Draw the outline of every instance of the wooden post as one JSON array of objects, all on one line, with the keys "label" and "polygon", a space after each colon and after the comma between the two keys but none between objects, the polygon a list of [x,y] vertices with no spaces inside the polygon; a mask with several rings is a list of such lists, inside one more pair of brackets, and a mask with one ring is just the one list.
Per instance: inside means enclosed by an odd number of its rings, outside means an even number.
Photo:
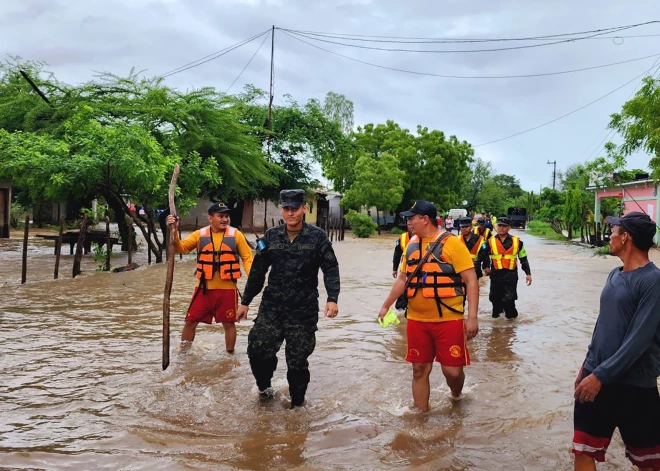
[{"label": "wooden post", "polygon": [[58,239],[56,243],[56,257],[54,273],[54,279],[58,279],[59,266],[62,244],[64,225],[64,217],[60,217],[60,226]]},{"label": "wooden post", "polygon": [[27,251],[28,241],[29,229],[29,225],[30,219],[28,214],[25,220],[23,248],[22,261],[22,273],[21,284],[26,284],[27,260]]},{"label": "wooden post", "polygon": [[196,217],[195,226],[195,232],[198,228],[198,217]]},{"label": "wooden post", "polygon": [[342,217],[341,222],[341,241],[344,241],[345,233],[345,219],[346,218]]},{"label": "wooden post", "polygon": [[83,218],[81,226],[77,243],[73,266],[72,277],[74,278],[81,273],[80,266],[83,253],[83,249],[85,237],[87,229],[88,221],[88,217],[86,214]]},{"label": "wooden post", "polygon": [[[172,288],[174,267],[174,231],[169,229],[168,234],[167,254],[168,254],[166,281],[164,290],[163,311],[162,348],[162,369],[166,370],[170,362],[169,354],[170,344],[170,297]],[[173,216],[177,216],[174,199],[177,180],[179,175],[180,169],[177,163],[174,169],[168,194],[170,213]]]},{"label": "wooden post", "polygon": [[[152,264],[151,263],[151,249],[149,243],[147,244],[148,260],[148,265]],[[151,224],[148,224],[147,229],[147,231],[149,242],[151,241]]]},{"label": "wooden post", "polygon": [[132,219],[129,217],[127,218],[128,226],[128,258],[127,263],[129,266],[132,262],[132,255],[133,233],[133,223]]},{"label": "wooden post", "polygon": [[108,216],[105,217],[106,225],[106,260],[105,271],[110,271],[110,267],[111,263],[110,264],[111,256],[111,248],[110,225],[110,221]]}]

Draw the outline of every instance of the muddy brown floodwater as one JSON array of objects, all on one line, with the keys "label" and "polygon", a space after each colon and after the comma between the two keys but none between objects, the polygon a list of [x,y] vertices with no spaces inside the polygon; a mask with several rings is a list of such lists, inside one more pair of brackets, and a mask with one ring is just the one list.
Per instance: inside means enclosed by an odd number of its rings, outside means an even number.
[{"label": "muddy brown floodwater", "polygon": [[[593,257],[589,249],[545,241],[523,234],[535,280],[531,287],[519,286],[519,318],[514,322],[491,319],[487,295],[488,281],[481,281],[480,335],[470,343],[473,365],[467,369],[466,396],[458,405],[452,402],[438,367],[432,374],[432,411],[426,414],[411,411],[411,367],[405,363],[405,323],[383,330],[374,319],[391,285],[391,260],[394,236],[334,243],[343,277],[338,319],[320,319],[317,348],[310,361],[312,378],[306,407],[291,412],[285,408],[287,390],[283,357],[273,383],[280,393],[271,405],[260,406],[245,351],[251,322],[240,323],[236,355],[226,354],[220,327],[200,326],[192,354],[180,355],[175,351],[194,280],[192,259],[177,260],[172,299],[172,364],[165,373],[160,370],[162,296],[165,274],[164,264],[121,274],[93,273],[93,261],[85,260],[86,274],[70,280],[70,260],[65,257],[62,279],[52,282],[52,244],[31,247],[28,284],[20,287],[20,240],[0,241],[0,468],[85,470],[334,469],[560,470],[572,468],[572,383],[585,354],[597,314],[599,293],[610,269],[618,264],[618,259]],[[618,434],[603,470],[628,469]],[[255,316],[257,298],[249,316]]]}]

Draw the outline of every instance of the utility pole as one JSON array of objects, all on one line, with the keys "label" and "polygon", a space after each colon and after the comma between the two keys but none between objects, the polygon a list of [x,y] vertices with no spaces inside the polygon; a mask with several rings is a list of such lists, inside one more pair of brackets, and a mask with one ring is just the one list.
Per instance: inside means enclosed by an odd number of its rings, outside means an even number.
[{"label": "utility pole", "polygon": [[[269,96],[268,117],[267,126],[269,133],[267,143],[268,160],[270,161],[271,153],[272,129],[272,107],[274,96],[274,36],[275,28],[273,24],[271,34],[271,56],[270,79],[270,91]],[[267,199],[264,197],[264,223],[263,230],[265,235],[267,228]]]},{"label": "utility pole", "polygon": [[556,166],[557,162],[556,160],[552,162],[548,160],[547,163],[549,165],[553,165],[553,190],[557,189],[556,188]]},{"label": "utility pole", "polygon": [[272,106],[274,98],[274,36],[275,28],[273,24],[271,35],[271,57],[270,80],[270,92],[269,96],[268,119],[268,127],[269,131],[268,144],[268,152],[270,157],[270,147],[272,136]]}]

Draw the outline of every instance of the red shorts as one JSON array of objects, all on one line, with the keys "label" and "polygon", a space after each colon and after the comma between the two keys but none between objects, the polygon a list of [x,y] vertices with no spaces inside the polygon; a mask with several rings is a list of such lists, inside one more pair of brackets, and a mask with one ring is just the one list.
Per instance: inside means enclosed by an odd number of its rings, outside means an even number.
[{"label": "red shorts", "polygon": [[236,314],[238,302],[238,292],[234,289],[208,289],[206,294],[198,288],[195,288],[185,321],[190,322],[201,322],[211,324],[214,318],[216,323],[223,322],[236,322]]},{"label": "red shorts", "polygon": [[440,322],[423,322],[411,320],[407,320],[407,339],[408,347],[406,361],[413,363],[432,363],[434,359],[442,365],[454,367],[470,365],[470,358],[466,343],[464,319]]}]

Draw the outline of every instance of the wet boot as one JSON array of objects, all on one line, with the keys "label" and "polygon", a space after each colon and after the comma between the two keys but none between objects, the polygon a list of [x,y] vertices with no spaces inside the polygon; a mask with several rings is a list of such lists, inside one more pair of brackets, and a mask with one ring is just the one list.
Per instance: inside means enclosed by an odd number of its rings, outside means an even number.
[{"label": "wet boot", "polygon": [[290,370],[287,373],[287,377],[291,399],[291,409],[302,406],[304,402],[306,392],[310,379],[310,374],[308,369],[302,370]]},{"label": "wet boot", "polygon": [[515,301],[511,301],[511,302],[505,304],[504,309],[505,315],[507,319],[514,319],[518,317],[518,312],[515,305]]},{"label": "wet boot", "polygon": [[492,313],[492,318],[499,318],[501,314],[504,310],[500,302],[494,302],[493,300],[492,305],[493,306]]},{"label": "wet boot", "polygon": [[250,364],[253,375],[255,378],[257,386],[259,390],[261,399],[269,399],[275,396],[271,386],[272,377],[277,366],[278,360],[276,356],[264,359],[258,359],[250,358]]}]

